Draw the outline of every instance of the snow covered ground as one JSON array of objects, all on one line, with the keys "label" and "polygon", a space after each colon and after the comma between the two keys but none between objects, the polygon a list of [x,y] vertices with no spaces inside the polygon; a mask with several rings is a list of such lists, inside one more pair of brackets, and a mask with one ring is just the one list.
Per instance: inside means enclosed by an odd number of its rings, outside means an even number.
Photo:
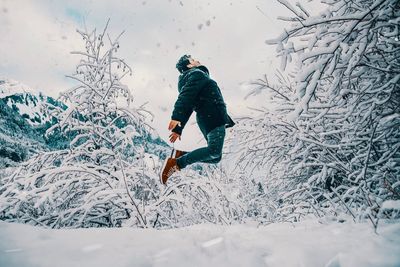
[{"label": "snow covered ground", "polygon": [[325,266],[329,267],[360,266],[400,266],[400,224],[382,225],[378,228],[378,236],[368,224],[339,223],[321,224],[316,221],[308,221],[296,224],[282,223],[258,227],[252,224],[231,226],[201,225],[178,229],[164,230],[121,228],[117,229],[94,229],[52,230],[24,225],[0,222],[0,267],[19,267],[32,266],[39,267],[110,266],[114,267],[125,266],[133,267],[140,266],[168,267],[195,266],[280,266]]}]

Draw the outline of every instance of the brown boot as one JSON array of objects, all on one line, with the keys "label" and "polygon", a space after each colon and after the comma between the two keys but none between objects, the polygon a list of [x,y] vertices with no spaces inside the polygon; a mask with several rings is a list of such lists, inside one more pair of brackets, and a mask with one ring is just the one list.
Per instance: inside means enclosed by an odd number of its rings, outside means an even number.
[{"label": "brown boot", "polygon": [[165,185],[170,176],[175,172],[180,170],[180,168],[178,167],[176,158],[167,158],[165,161],[160,177],[160,182]]},{"label": "brown boot", "polygon": [[189,152],[179,150],[175,150],[175,148],[172,153],[172,158],[178,158],[188,153]]}]

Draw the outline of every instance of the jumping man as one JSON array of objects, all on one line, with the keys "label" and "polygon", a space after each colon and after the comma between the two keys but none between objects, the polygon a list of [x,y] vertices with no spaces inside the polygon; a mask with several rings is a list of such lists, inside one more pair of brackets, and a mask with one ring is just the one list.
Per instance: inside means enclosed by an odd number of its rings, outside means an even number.
[{"label": "jumping man", "polygon": [[197,123],[201,131],[207,142],[207,147],[200,148],[190,152],[175,150],[172,157],[166,159],[164,166],[160,175],[161,182],[165,184],[170,176],[175,172],[180,170],[191,164],[198,162],[209,163],[217,163],[221,160],[226,128],[231,127],[235,124],[227,113],[226,106],[220,89],[215,81],[210,78],[208,69],[189,55],[184,55],[179,60],[176,67],[180,73],[178,85],[179,94],[174,106],[174,108],[168,128],[171,132],[169,138],[172,143],[181,138],[182,132],[193,111],[195,111]]}]

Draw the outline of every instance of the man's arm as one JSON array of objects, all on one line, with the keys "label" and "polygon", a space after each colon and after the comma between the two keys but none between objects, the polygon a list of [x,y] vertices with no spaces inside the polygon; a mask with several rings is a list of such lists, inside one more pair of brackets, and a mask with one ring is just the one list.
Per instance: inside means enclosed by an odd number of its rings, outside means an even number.
[{"label": "man's arm", "polygon": [[180,125],[177,125],[171,130],[175,133],[181,135],[182,131],[190,117],[191,113],[192,114],[196,99],[205,82],[207,79],[206,75],[200,70],[195,70],[189,74],[188,80],[181,90],[178,97],[177,101],[175,102],[174,109],[172,113],[171,120],[180,122]]}]

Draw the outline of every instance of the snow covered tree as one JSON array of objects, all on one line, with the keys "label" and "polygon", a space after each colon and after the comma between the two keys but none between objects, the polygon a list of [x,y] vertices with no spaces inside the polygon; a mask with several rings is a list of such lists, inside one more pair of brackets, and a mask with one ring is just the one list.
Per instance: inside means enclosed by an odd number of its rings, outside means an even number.
[{"label": "snow covered tree", "polygon": [[296,9],[284,0],[279,1],[295,14],[295,18],[288,18],[294,24],[277,39],[270,42],[278,45],[278,52],[282,59],[282,68],[295,57],[297,65],[294,100],[296,104],[290,116],[301,128],[296,144],[297,151],[293,151],[293,169],[307,175],[307,181],[300,181],[300,186],[308,189],[295,193],[302,195],[301,199],[312,198],[313,202],[324,205],[328,203],[342,207],[355,218],[369,218],[376,225],[376,219],[396,217],[399,213],[386,212],[381,209],[383,201],[400,199],[399,177],[400,171],[400,115],[399,111],[400,89],[400,51],[399,32],[400,2],[393,0],[322,1],[330,7],[318,16],[313,18],[299,3]]},{"label": "snow covered tree", "polygon": [[322,1],[329,6],[325,11],[314,17],[299,3],[294,6],[284,0],[278,0],[296,16],[282,19],[292,22],[292,26],[276,39],[268,42],[277,45],[277,51],[282,60],[282,70],[292,63],[294,80],[277,86],[271,86],[266,79],[259,79],[256,92],[266,88],[275,100],[270,103],[277,111],[262,111],[260,118],[249,119],[244,130],[252,138],[247,140],[240,159],[247,167],[266,166],[265,173],[271,175],[271,166],[277,166],[274,181],[264,180],[266,184],[277,190],[277,215],[286,217],[295,215],[297,219],[308,212],[321,216],[329,214],[348,213],[355,219],[369,218],[376,227],[379,218],[399,218],[399,207],[400,195],[400,82],[400,51],[399,32],[400,2],[395,0],[358,0],[354,1],[334,0]]},{"label": "snow covered tree", "polygon": [[76,74],[67,76],[77,81],[78,85],[62,93],[60,99],[69,106],[67,110],[61,109],[55,110],[53,115],[58,119],[58,123],[48,130],[47,134],[50,135],[58,129],[67,137],[71,138],[69,149],[59,151],[44,153],[26,163],[6,181],[0,192],[2,200],[0,212],[2,218],[54,227],[119,226],[122,221],[134,216],[137,224],[145,227],[147,223],[139,207],[140,198],[136,199],[141,192],[144,183],[148,187],[155,187],[150,184],[155,179],[148,179],[142,174],[145,167],[141,162],[144,153],[142,146],[134,145],[134,138],[149,133],[145,129],[144,112],[142,108],[132,109],[132,96],[128,87],[120,82],[125,75],[132,75],[132,70],[125,61],[116,56],[119,46],[120,34],[114,41],[107,33],[108,22],[103,31],[99,33],[95,30],[82,32],[78,31],[85,43],[85,50],[72,53],[82,57],[76,68]]}]

